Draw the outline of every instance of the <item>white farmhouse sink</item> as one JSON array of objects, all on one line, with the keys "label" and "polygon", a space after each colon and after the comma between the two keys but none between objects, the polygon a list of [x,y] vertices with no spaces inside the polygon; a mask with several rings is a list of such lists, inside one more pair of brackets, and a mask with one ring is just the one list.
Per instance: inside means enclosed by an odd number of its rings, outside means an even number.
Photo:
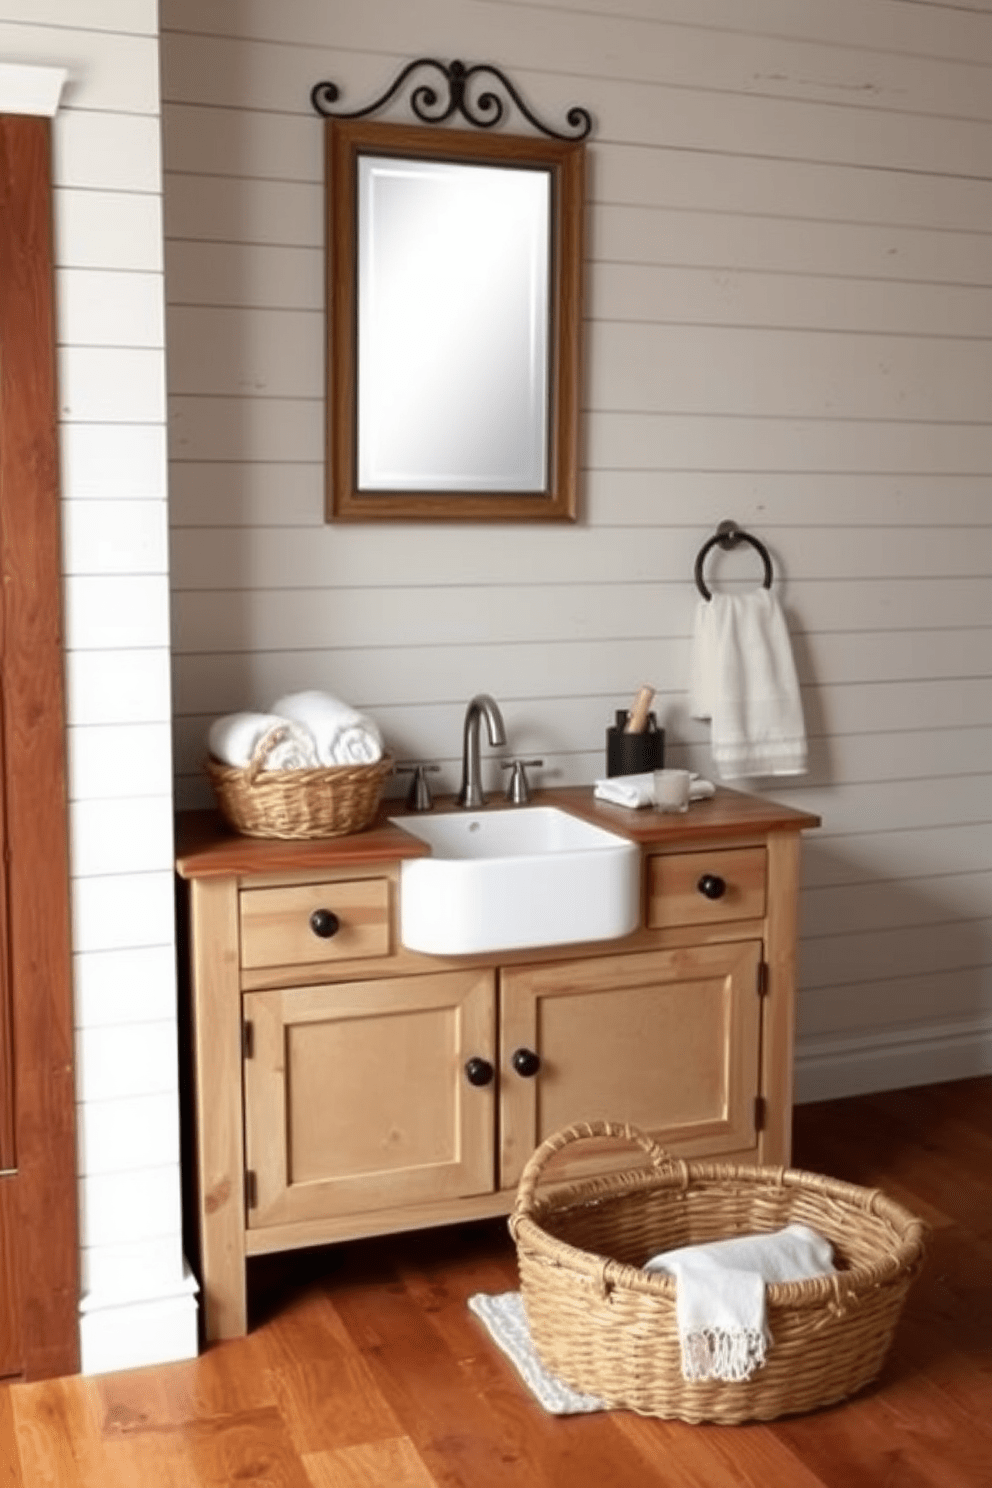
[{"label": "white farmhouse sink", "polygon": [[400,873],[400,922],[402,943],[410,949],[433,954],[467,954],[618,938],[632,932],[638,924],[640,907],[640,856],[638,847],[621,836],[585,822],[557,808],[541,806],[479,812],[468,811],[391,818],[393,824],[431,846],[432,856],[402,861]]}]

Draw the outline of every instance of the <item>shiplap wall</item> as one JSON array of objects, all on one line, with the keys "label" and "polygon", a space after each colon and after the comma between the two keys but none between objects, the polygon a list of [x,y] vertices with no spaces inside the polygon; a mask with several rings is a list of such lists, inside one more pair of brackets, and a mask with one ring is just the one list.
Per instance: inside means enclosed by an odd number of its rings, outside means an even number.
[{"label": "shiplap wall", "polygon": [[[992,739],[992,16],[989,4],[875,0],[345,0],[161,0],[169,365],[175,738],[180,803],[206,800],[199,764],[209,719],[301,686],[324,686],[376,715],[396,756],[442,760],[446,787],[455,785],[464,703],[482,688],[501,701],[513,750],[545,756],[544,782],[588,782],[603,770],[604,726],[642,681],[656,686],[673,762],[710,770],[705,728],[687,717],[686,694],[694,554],[722,517],[736,517],[770,546],[793,635],[812,743],[806,779],[754,785],[824,817],[806,845],[801,949],[800,1096],[837,1094],[991,1069]],[[582,102],[598,119],[590,153],[583,518],[575,528],[333,527],[322,523],[324,348],[322,130],[307,101],[312,83],[330,77],[353,108],[378,95],[405,60],[420,54],[500,63],[549,119]],[[708,575],[734,583],[755,571],[744,552],[716,562]]]},{"label": "shiplap wall", "polygon": [[184,1268],[181,1231],[172,820],[164,308],[157,14],[156,0],[0,0],[0,59],[7,63],[65,68],[69,74],[52,128],[63,547],[81,1269],[81,1359],[85,1372],[129,1367],[196,1352],[196,1305]]}]

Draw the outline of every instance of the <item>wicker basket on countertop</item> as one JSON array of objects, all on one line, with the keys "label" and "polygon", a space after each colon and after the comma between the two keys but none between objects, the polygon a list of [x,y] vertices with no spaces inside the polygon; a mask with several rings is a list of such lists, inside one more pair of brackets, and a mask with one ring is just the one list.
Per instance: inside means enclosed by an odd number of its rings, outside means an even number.
[{"label": "wicker basket on countertop", "polygon": [[[597,1121],[569,1127],[546,1140],[531,1157],[522,1174],[510,1225],[517,1247],[522,1295],[533,1342],[545,1366],[575,1389],[640,1413],[690,1422],[736,1423],[810,1411],[849,1397],[879,1374],[909,1288],[923,1261],[926,1226],[884,1194],[803,1171],[675,1160],[635,1127]],[[793,1222],[804,1223],[831,1241],[837,1273],[801,1282],[766,1287],[767,1320],[771,1339],[766,1361],[746,1382],[690,1381],[683,1378],[674,1277],[641,1269],[648,1258],[664,1251],[749,1233],[771,1233]],[[565,1146],[588,1138],[637,1143],[649,1156],[652,1166],[577,1181],[535,1194],[544,1166]]]},{"label": "wicker basket on countertop", "polygon": [[282,741],[283,734],[277,729],[262,737],[247,767],[228,766],[210,756],[204,765],[222,815],[237,832],[247,836],[288,840],[330,838],[357,833],[371,825],[376,815],[386,781],[393,770],[393,761],[388,756],[374,763],[313,768],[272,770],[264,768],[270,752]]}]

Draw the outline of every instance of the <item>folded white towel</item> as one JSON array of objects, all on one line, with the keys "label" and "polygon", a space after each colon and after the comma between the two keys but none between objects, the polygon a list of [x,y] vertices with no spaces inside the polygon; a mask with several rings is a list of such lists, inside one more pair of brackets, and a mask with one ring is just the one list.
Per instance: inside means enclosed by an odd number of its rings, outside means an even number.
[{"label": "folded white towel", "polygon": [[298,722],[308,727],[315,740],[320,763],[327,766],[376,763],[383,755],[383,740],[377,725],[370,719],[329,694],[315,690],[283,696],[272,705],[273,712]]},{"label": "folded white towel", "polygon": [[681,1344],[683,1377],[689,1380],[746,1380],[765,1362],[767,1348],[772,1342],[766,1324],[766,1284],[804,1281],[835,1272],[830,1242],[810,1228],[797,1222],[773,1233],[740,1236],[731,1239],[682,1248],[652,1256],[643,1269],[668,1273],[676,1278],[676,1310]]},{"label": "folded white towel", "polygon": [[711,744],[714,761],[722,778],[802,774],[807,766],[807,746],[800,694],[787,627],[776,597],[770,590],[762,588],[742,595],[717,594],[699,602],[696,611],[690,675],[690,711],[695,718],[712,720]]},{"label": "folded white towel", "polygon": [[250,763],[261,745],[265,756],[262,768],[266,770],[285,770],[317,767],[319,763],[315,741],[307,726],[276,715],[245,711],[219,717],[211,725],[208,732],[208,748],[214,758],[228,766],[245,767]]},{"label": "folded white towel", "polygon": [[[654,792],[653,771],[635,774],[616,776],[598,780],[594,784],[594,796],[599,799],[630,808],[640,808],[654,805]],[[698,800],[713,796],[716,792],[713,783],[693,773],[690,783],[690,800]]]}]

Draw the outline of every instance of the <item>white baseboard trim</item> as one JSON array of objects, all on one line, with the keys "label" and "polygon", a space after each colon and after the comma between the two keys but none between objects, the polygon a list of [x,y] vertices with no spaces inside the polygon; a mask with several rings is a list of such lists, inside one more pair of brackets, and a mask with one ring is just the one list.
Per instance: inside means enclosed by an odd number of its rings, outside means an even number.
[{"label": "white baseboard trim", "polygon": [[796,1103],[799,1104],[992,1074],[992,1028],[987,1020],[888,1030],[867,1035],[809,1038],[798,1041],[796,1053]]},{"label": "white baseboard trim", "polygon": [[92,1296],[84,1298],[80,1305],[80,1372],[85,1375],[108,1373],[197,1357],[199,1347],[197,1283],[187,1265],[182,1283],[157,1296],[104,1302]]}]

